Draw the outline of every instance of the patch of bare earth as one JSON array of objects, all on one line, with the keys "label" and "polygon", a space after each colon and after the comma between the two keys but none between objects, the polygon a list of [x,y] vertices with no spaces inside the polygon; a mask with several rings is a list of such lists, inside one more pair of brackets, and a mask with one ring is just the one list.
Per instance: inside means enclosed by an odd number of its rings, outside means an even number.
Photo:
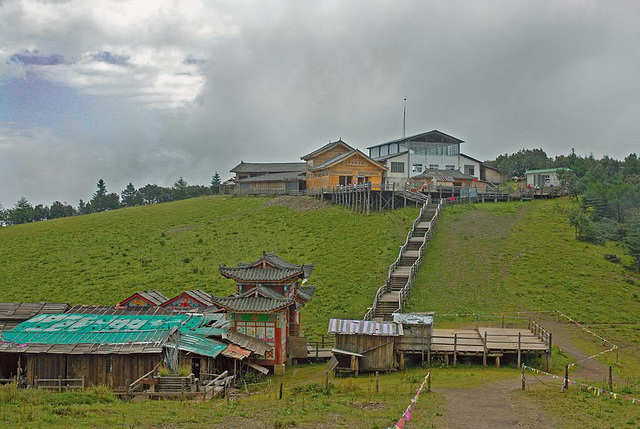
[{"label": "patch of bare earth", "polygon": [[470,389],[440,389],[436,391],[445,398],[445,413],[438,423],[438,427],[451,429],[462,428],[549,428],[555,427],[555,423],[546,415],[542,409],[532,402],[527,401],[523,398],[512,394],[520,388],[520,378],[497,382]]},{"label": "patch of bare earth", "polygon": [[282,196],[273,199],[266,203],[265,206],[282,206],[291,208],[300,211],[307,211],[331,207],[330,202],[317,200],[309,197],[295,196]]}]

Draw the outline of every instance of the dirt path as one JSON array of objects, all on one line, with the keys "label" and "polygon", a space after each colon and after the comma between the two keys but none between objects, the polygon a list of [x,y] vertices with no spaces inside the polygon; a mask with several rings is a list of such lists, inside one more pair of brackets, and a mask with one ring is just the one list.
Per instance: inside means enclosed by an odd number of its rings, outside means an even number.
[{"label": "dirt path", "polygon": [[520,389],[520,378],[502,381],[471,389],[440,389],[435,391],[445,398],[445,414],[438,423],[438,427],[450,429],[463,428],[549,428],[555,427],[554,421],[547,417],[541,408],[530,402],[515,398],[511,393]]},{"label": "dirt path", "polygon": [[[542,323],[544,327],[553,333],[553,340],[554,344],[571,357],[573,361],[580,361],[589,357],[589,353],[583,351],[572,343],[572,338],[578,337],[585,338],[589,335],[574,325],[562,322],[558,322],[553,320],[544,320]],[[572,379],[591,380],[602,382],[608,380],[608,367],[597,359],[587,359],[571,369],[569,377]],[[625,381],[614,376],[614,382],[623,382]],[[602,350],[609,348],[603,344]]]}]

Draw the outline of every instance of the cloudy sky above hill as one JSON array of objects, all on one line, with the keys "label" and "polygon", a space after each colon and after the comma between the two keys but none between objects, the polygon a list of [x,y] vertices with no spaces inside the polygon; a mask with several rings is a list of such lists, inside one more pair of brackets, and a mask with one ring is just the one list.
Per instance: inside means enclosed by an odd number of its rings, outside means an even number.
[{"label": "cloudy sky above hill", "polygon": [[207,184],[215,170],[224,177],[238,161],[297,161],[299,156],[339,136],[359,149],[401,136],[403,97],[408,97],[407,134],[437,129],[466,140],[462,151],[483,160],[526,147],[543,147],[551,155],[570,152],[621,157],[640,148],[640,3],[628,1],[344,1],[271,1],[113,0],[72,1],[0,0],[0,202],[7,208],[23,195],[36,204],[61,200],[74,204],[91,196],[98,178],[104,178],[110,191],[120,192],[130,180],[137,187],[151,182],[169,186],[181,175],[190,183]]}]

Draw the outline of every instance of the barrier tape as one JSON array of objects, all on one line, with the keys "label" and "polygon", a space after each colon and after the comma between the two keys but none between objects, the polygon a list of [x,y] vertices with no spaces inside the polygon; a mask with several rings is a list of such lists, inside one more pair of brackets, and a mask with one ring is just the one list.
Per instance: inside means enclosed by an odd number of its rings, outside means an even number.
[{"label": "barrier tape", "polygon": [[557,312],[560,316],[565,318],[593,336],[599,339],[614,349],[618,349],[618,346],[599,335],[592,331],[587,328],[581,324],[565,314],[559,311]]},{"label": "barrier tape", "polygon": [[[631,397],[631,396],[622,394],[597,387],[588,385],[575,380],[567,379],[568,386],[578,386],[583,390],[589,392],[593,392],[594,395],[598,397],[606,395],[610,399],[623,399],[628,401],[632,404],[636,404],[640,405],[640,399]],[[563,376],[559,376],[524,365],[522,365],[522,368],[533,372],[539,375],[550,377],[557,380],[562,380],[563,384],[565,379]]]},{"label": "barrier tape", "polygon": [[612,347],[612,348],[605,350],[593,355],[578,361],[572,363],[567,366],[570,368],[576,365],[585,361],[593,359],[601,355],[617,350],[617,346]]},{"label": "barrier tape", "polygon": [[412,399],[410,405],[406,409],[399,421],[394,425],[393,429],[401,429],[405,427],[405,423],[413,419],[413,407],[417,402],[420,394],[423,389],[425,384],[430,377],[430,372],[428,372],[425,377],[416,393]]}]

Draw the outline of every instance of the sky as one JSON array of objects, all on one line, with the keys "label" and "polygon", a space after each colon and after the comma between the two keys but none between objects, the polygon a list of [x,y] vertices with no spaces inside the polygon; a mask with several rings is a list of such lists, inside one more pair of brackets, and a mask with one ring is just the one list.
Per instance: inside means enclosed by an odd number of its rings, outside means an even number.
[{"label": "sky", "polygon": [[265,0],[261,1],[131,0],[0,0],[0,204],[9,209],[22,195],[34,203],[49,204],[56,200],[76,205],[79,199],[89,200],[99,178],[105,180],[109,191],[120,192],[131,181],[137,188],[151,182],[170,187],[181,175],[189,184],[208,184],[216,170],[225,180],[238,162],[298,161],[300,156],[338,137],[360,149],[402,136],[403,98],[407,98],[406,135],[437,129],[464,140],[462,152],[484,160],[525,148],[543,148],[553,156],[574,150],[579,154],[621,158],[640,149],[640,1],[605,1],[517,0],[489,1]]}]

